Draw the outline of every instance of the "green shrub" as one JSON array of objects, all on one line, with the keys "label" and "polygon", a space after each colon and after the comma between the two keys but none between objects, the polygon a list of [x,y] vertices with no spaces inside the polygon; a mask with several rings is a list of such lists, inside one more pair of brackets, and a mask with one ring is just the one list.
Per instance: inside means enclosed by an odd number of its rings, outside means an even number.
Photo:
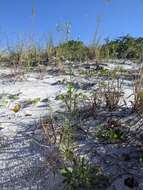
[{"label": "green shrub", "polygon": [[57,49],[57,56],[61,58],[63,57],[68,60],[73,61],[84,61],[86,59],[87,55],[87,49],[81,41],[76,41],[72,40],[67,42],[66,42],[60,45]]},{"label": "green shrub", "polygon": [[127,59],[142,59],[142,55],[143,41],[143,37],[135,38],[129,35],[124,35],[126,36],[122,36],[117,39],[113,40],[106,39],[104,44],[102,46],[101,51],[102,57],[110,58]]}]

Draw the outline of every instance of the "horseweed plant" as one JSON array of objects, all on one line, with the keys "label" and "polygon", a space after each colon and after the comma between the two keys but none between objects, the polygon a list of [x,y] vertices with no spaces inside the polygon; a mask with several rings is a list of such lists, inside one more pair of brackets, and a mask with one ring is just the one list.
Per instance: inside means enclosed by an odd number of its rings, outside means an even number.
[{"label": "horseweed plant", "polygon": [[84,157],[80,158],[73,156],[71,163],[70,161],[71,166],[63,166],[61,170],[61,172],[64,177],[64,179],[63,183],[64,183],[67,190],[102,190],[108,187],[109,183],[109,182],[108,178],[102,175],[98,166],[94,166],[92,165],[87,161],[86,161]]},{"label": "horseweed plant", "polygon": [[71,115],[69,116],[73,116],[77,113],[78,109],[78,104],[81,99],[82,99],[83,95],[81,92],[77,92],[77,91],[71,83],[68,83],[67,87],[67,91],[66,94],[62,94],[58,97],[60,101],[61,100],[64,103],[66,107],[66,111]]},{"label": "horseweed plant", "polygon": [[60,146],[60,151],[64,161],[60,171],[61,171],[61,173],[64,178],[63,182],[65,186],[65,189],[70,190],[92,190],[92,189],[96,190],[105,189],[109,184],[108,178],[102,175],[97,165],[93,165],[88,161],[84,158],[76,155],[75,151],[76,145],[73,138],[73,130],[72,119],[73,121],[75,115],[77,114],[78,110],[79,101],[84,99],[84,97],[82,93],[78,93],[71,83],[68,84],[68,85],[66,94],[59,95],[59,99],[62,100],[66,107],[66,109],[70,117],[66,117],[64,124],[62,136],[62,140]]}]

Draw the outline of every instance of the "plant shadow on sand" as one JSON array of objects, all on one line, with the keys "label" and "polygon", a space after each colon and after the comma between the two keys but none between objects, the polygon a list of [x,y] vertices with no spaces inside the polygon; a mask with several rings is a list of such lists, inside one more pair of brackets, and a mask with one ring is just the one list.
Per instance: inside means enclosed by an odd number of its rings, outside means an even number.
[{"label": "plant shadow on sand", "polygon": [[[20,123],[17,124],[19,125],[20,129],[14,137],[9,139],[9,137],[6,138],[2,140],[0,152],[1,156],[0,161],[0,167],[1,171],[0,176],[0,189],[20,189],[18,190],[23,189],[21,190],[28,189],[42,189],[40,190],[47,189],[56,189],[56,184],[61,180],[61,176],[58,174],[54,176],[52,172],[49,170],[47,165],[46,164],[46,160],[49,155],[51,150],[49,145],[49,148],[40,145],[43,143],[43,138],[42,129],[38,127],[38,122],[36,125],[35,123],[28,125],[30,126],[24,125],[20,125]],[[38,139],[37,142],[39,141],[40,143],[39,144],[35,143],[34,139]],[[41,142],[40,141],[41,138]]]}]

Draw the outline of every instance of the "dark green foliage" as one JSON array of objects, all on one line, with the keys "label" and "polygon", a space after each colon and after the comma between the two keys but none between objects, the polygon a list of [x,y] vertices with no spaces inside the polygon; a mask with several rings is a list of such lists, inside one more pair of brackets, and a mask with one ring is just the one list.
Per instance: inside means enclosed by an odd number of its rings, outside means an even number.
[{"label": "dark green foliage", "polygon": [[79,41],[76,41],[72,40],[67,42],[66,42],[60,45],[57,49],[57,53],[59,57],[63,57],[68,60],[74,61],[78,61],[82,60],[82,61],[86,59],[87,55],[87,49],[84,45],[83,42]]},{"label": "dark green foliage", "polygon": [[131,35],[128,35],[120,37],[117,39],[109,41],[109,39],[104,40],[107,42],[102,46],[101,51],[102,57],[112,58],[127,59],[142,59],[143,43],[143,38],[136,38],[129,36]]},{"label": "dark green foliage", "polygon": [[123,137],[123,132],[119,129],[109,129],[107,133],[107,136],[110,140],[111,138],[111,141],[121,140]]},{"label": "dark green foliage", "polygon": [[114,143],[119,142],[125,139],[125,135],[123,131],[121,129],[117,128],[108,128],[104,126],[98,126],[97,129],[96,133],[96,137],[100,140],[104,140],[103,141],[105,140],[109,142],[110,143]]},{"label": "dark green foliage", "polygon": [[72,161],[72,167],[68,167],[64,166],[61,170],[61,172],[64,177],[64,181],[63,181],[65,185],[65,189],[74,190],[102,190],[108,187],[109,183],[109,181],[107,177],[103,176],[100,172],[99,167],[95,166],[93,166],[87,162],[84,158],[80,158],[74,157]]}]

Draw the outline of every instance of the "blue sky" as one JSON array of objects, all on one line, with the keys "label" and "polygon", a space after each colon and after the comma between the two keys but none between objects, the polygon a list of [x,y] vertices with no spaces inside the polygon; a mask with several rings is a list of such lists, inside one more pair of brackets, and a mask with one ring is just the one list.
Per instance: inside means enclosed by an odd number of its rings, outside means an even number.
[{"label": "blue sky", "polygon": [[[22,36],[28,36],[33,35],[35,39],[41,41],[46,38],[50,33],[57,42],[61,36],[56,32],[56,24],[65,23],[63,22],[70,21],[72,24],[72,36],[75,40],[79,38],[86,43],[90,43],[92,40],[97,27],[97,19],[99,22],[99,32],[102,39],[107,37],[111,38],[115,38],[128,33],[134,36],[143,36],[143,0],[78,0],[0,0],[0,43],[6,39],[11,42],[16,40],[18,35],[18,37],[22,38]],[[34,7],[36,15],[32,18],[32,8]]]}]

